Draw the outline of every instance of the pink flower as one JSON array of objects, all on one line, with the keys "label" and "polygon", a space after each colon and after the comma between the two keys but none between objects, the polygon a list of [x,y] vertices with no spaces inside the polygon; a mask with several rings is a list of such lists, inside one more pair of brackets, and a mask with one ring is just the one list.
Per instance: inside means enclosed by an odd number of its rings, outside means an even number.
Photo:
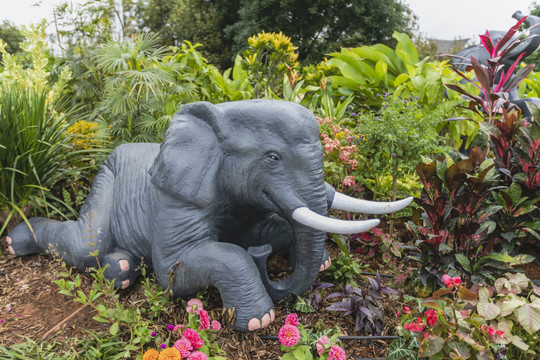
[{"label": "pink flower", "polygon": [[169,324],[167,328],[168,331],[173,331],[175,326],[173,324]]},{"label": "pink flower", "polygon": [[183,336],[183,338],[185,338],[190,341],[191,345],[196,349],[197,349],[201,348],[204,343],[204,340],[200,338],[199,334],[194,330],[189,328],[188,328],[184,331]]},{"label": "pink flower", "polygon": [[203,352],[195,351],[186,359],[189,360],[208,360],[208,356],[204,353]]},{"label": "pink flower", "polygon": [[342,182],[343,187],[344,186],[353,187],[357,184],[355,184],[355,180],[354,176],[346,176]]},{"label": "pink flower", "polygon": [[431,327],[438,319],[439,312],[437,310],[437,312],[433,309],[431,309],[425,312],[427,322]]},{"label": "pink flower", "polygon": [[500,338],[504,337],[504,331],[501,330],[497,330],[496,332],[498,337]]},{"label": "pink flower", "polygon": [[346,360],[346,355],[344,350],[340,347],[336,345],[334,346],[332,346],[329,352],[328,360]]},{"label": "pink flower", "polygon": [[405,306],[404,309],[405,312],[409,312],[410,310],[411,309],[407,306]]},{"label": "pink flower", "polygon": [[174,343],[174,348],[176,348],[179,352],[181,357],[184,358],[188,357],[191,352],[193,349],[193,347],[188,339],[184,338],[181,338]]},{"label": "pink flower", "polygon": [[409,330],[412,332],[422,332],[424,328],[424,325],[422,319],[419,317],[417,317],[417,321],[416,322],[406,323],[402,326],[407,330]]},{"label": "pink flower", "polygon": [[210,328],[210,320],[208,314],[208,312],[204,310],[200,310],[199,312],[200,322],[201,323],[200,328],[207,330]]},{"label": "pink flower", "polygon": [[460,312],[463,317],[469,317],[469,311],[467,310],[461,310],[461,312]]},{"label": "pink flower", "polygon": [[495,335],[496,331],[493,327],[489,326],[487,330],[488,335],[492,336]]},{"label": "pink flower", "polygon": [[211,322],[211,325],[212,329],[217,331],[221,330],[221,325],[219,321],[215,320]]},{"label": "pink flower", "polygon": [[291,347],[295,345],[299,342],[300,338],[300,334],[299,330],[295,326],[285,324],[287,325],[282,326],[279,331],[278,334],[278,338],[281,344],[287,347]]},{"label": "pink flower", "polygon": [[327,347],[323,346],[329,344],[330,340],[327,336],[323,336],[319,338],[316,344],[316,346],[317,352],[319,356],[322,356],[326,350],[326,348]]},{"label": "pink flower", "polygon": [[461,279],[459,276],[452,278],[449,275],[445,274],[444,274],[441,279],[444,284],[449,288],[455,287],[461,285]]},{"label": "pink flower", "polygon": [[189,300],[187,304],[186,311],[189,313],[193,313],[193,312],[197,313],[201,310],[203,309],[203,305],[201,301],[199,299],[195,298]]},{"label": "pink flower", "polygon": [[285,320],[285,324],[288,325],[298,326],[298,320],[297,315],[296,313],[292,313],[288,315],[287,316]]}]

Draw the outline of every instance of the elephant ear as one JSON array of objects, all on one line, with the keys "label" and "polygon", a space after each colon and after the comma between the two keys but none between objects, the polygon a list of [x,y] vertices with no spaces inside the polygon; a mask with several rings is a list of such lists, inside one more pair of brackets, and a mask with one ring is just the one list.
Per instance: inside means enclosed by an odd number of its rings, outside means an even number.
[{"label": "elephant ear", "polygon": [[210,206],[215,198],[216,188],[216,176],[223,157],[220,145],[223,138],[220,125],[223,121],[225,115],[213,105],[207,102],[198,102],[183,106],[177,113],[171,122],[157,156],[149,172],[152,184],[171,196],[199,206]]}]

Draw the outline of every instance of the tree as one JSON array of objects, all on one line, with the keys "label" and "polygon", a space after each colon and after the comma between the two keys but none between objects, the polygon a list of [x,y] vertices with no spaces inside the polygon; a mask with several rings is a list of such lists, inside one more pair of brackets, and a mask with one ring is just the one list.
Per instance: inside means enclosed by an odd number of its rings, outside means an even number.
[{"label": "tree", "polygon": [[251,36],[263,31],[270,32],[282,32],[291,39],[293,44],[299,48],[300,61],[319,62],[327,53],[338,50],[342,46],[356,46],[364,44],[391,43],[393,30],[411,33],[414,17],[408,7],[399,0],[381,0],[375,3],[370,0],[195,0],[178,0],[174,2],[163,0],[139,0],[138,12],[143,26],[161,34],[169,41],[178,44],[184,40],[202,43],[204,47],[202,51],[209,59],[219,67],[223,68],[232,66],[233,56],[247,47],[247,39]]},{"label": "tree", "polygon": [[[24,40],[24,36],[17,26],[8,20],[4,20],[0,26],[0,38],[6,45],[5,50],[10,54],[14,54],[22,50],[20,45]],[[0,62],[2,57],[0,53]]]}]

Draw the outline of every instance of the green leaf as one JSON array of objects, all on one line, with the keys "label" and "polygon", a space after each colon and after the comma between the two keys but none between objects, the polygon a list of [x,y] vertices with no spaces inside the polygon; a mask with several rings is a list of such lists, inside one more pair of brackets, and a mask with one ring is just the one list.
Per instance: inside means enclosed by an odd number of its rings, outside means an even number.
[{"label": "green leaf", "polygon": [[470,351],[465,343],[457,341],[449,341],[447,344],[450,349],[454,352],[454,356],[460,357],[458,358],[460,359],[467,359],[471,356]]},{"label": "green leaf", "polygon": [[120,323],[116,322],[110,327],[110,334],[114,336],[117,334],[119,326],[119,324]]},{"label": "green leaf", "polygon": [[409,360],[418,358],[417,352],[412,350],[407,347],[407,340],[404,338],[400,338],[393,341],[388,348],[386,356],[387,360]]},{"label": "green leaf", "polygon": [[471,263],[470,262],[464,255],[460,253],[456,253],[455,256],[456,259],[464,269],[470,273],[472,273]]},{"label": "green leaf", "polygon": [[444,344],[444,342],[443,338],[439,337],[430,337],[428,338],[423,340],[421,344],[420,343],[420,348],[419,355],[422,357],[432,357],[439,353],[443,348]]},{"label": "green leaf", "polygon": [[531,299],[535,299],[529,304],[525,304],[514,311],[514,313],[518,322],[528,333],[532,335],[537,332],[540,328],[540,298],[536,298],[535,296],[531,296]]},{"label": "green leaf", "polygon": [[281,358],[281,360],[296,360],[295,356],[291,353],[288,353],[284,354]]}]

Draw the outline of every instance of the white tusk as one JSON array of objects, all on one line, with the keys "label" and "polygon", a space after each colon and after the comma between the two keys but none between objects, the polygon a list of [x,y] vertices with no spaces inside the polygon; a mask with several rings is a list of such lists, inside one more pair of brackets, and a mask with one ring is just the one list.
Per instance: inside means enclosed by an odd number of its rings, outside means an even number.
[{"label": "white tusk", "polygon": [[296,221],[311,228],[331,233],[344,234],[351,234],[364,232],[378,225],[380,221],[377,219],[358,221],[348,221],[329,218],[318,214],[305,207],[301,207],[294,210],[291,217]]},{"label": "white tusk", "polygon": [[373,214],[386,214],[398,211],[408,206],[412,201],[414,197],[411,197],[393,202],[382,202],[370,201],[353,198],[338,192],[336,192],[332,203],[331,208],[351,212]]}]

